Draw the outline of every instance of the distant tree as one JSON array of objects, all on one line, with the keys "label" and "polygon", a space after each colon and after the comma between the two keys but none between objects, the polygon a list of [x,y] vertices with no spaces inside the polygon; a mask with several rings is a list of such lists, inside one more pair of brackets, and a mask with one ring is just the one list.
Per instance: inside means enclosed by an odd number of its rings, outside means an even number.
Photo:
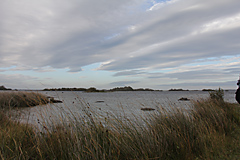
[{"label": "distant tree", "polygon": [[211,91],[215,91],[212,89],[202,89],[202,91],[209,91],[207,92]]},{"label": "distant tree", "polygon": [[188,90],[180,89],[171,89],[168,91],[190,91],[187,89]]},{"label": "distant tree", "polygon": [[71,88],[52,88],[50,89],[46,88],[42,90],[44,91],[78,91],[93,92],[102,92],[117,91],[154,91],[153,89],[145,88],[146,89],[141,88],[137,89],[134,89],[130,86],[126,86],[124,87],[118,87],[108,90],[105,89],[99,90],[94,87],[91,87],[87,89],[85,88],[75,88],[77,87]]},{"label": "distant tree", "polygon": [[110,91],[134,91],[134,89],[133,88],[129,86],[124,86],[126,87],[119,87],[111,89]]},{"label": "distant tree", "polygon": [[99,92],[96,88],[92,87],[91,87],[87,89],[86,92]]},{"label": "distant tree", "polygon": [[155,91],[153,89],[145,88],[145,91]]}]

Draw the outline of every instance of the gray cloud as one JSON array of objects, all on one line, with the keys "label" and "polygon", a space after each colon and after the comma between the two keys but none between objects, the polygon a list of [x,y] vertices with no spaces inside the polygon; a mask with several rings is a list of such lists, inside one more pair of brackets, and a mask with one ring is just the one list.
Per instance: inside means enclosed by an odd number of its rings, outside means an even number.
[{"label": "gray cloud", "polygon": [[207,80],[211,80],[218,81],[223,79],[226,78],[221,75],[225,75],[227,77],[231,76],[233,74],[226,72],[224,72],[224,73],[218,70],[217,70],[205,69],[207,70],[191,71],[181,72],[164,75],[170,78],[177,78],[179,80],[195,80],[199,81],[199,80],[201,81],[202,79]]},{"label": "gray cloud", "polygon": [[160,87],[164,89],[169,89],[169,87],[185,88],[192,89],[199,89],[209,87],[209,88],[224,87],[225,89],[229,89],[237,87],[236,86],[237,76],[239,72],[239,68],[231,67],[224,69],[226,66],[211,65],[209,68],[207,64],[206,66],[193,67],[183,68],[179,68],[179,71],[170,72],[166,73],[150,73],[146,75],[150,80],[156,81],[160,82],[161,85],[157,85]]},{"label": "gray cloud", "polygon": [[130,71],[126,71],[114,73],[116,74],[112,75],[116,77],[119,76],[130,76],[135,75],[133,76],[145,74],[146,72],[138,70],[132,70]]},{"label": "gray cloud", "polygon": [[110,83],[111,86],[116,87],[116,86],[120,87],[124,86],[128,86],[132,84],[138,83],[140,81],[116,81],[118,82],[114,82]]},{"label": "gray cloud", "polygon": [[[202,58],[219,57],[226,55],[235,55],[239,54],[239,47],[238,43],[240,39],[239,30],[240,32],[240,18],[238,18],[237,23],[237,27],[229,28],[228,27],[221,29],[217,28],[212,31],[207,31],[202,33],[198,33],[194,34],[194,32],[201,32],[201,26],[195,30],[195,26],[188,30],[188,34],[185,31],[184,25],[189,25],[188,23],[183,25],[180,31],[181,27],[173,22],[172,27],[176,27],[178,33],[174,33],[170,36],[173,39],[165,42],[157,41],[150,42],[155,45],[146,46],[140,50],[138,49],[131,56],[131,50],[129,56],[121,57],[115,61],[113,61],[110,63],[102,66],[101,69],[112,70],[119,70],[130,69],[143,68],[157,65],[161,68],[171,67],[180,65],[190,63],[195,60]],[[155,38],[158,36],[162,36],[165,38],[168,38],[163,36],[164,34],[158,34],[155,32],[151,33],[151,31],[149,28],[150,35]],[[138,40],[141,41],[146,41],[146,45],[152,38],[147,39],[139,37],[135,42]],[[171,30],[165,31],[169,33],[176,32],[177,31],[173,29],[173,31]],[[201,22],[203,26],[207,21],[206,21]],[[159,30],[161,30],[162,26],[159,26]],[[126,46],[130,44],[128,44],[123,48],[129,48]],[[157,36],[151,35],[155,33]],[[198,19],[197,16],[193,18]],[[209,30],[212,29],[210,26]],[[204,28],[206,30],[209,28]],[[187,15],[189,16],[193,14]],[[188,20],[191,21],[191,19]],[[184,33],[184,35],[181,34]],[[142,36],[142,34],[139,35]]]},{"label": "gray cloud", "polygon": [[[234,81],[228,81],[226,82],[210,82],[194,83],[181,83],[171,84],[171,85],[169,84],[159,85],[160,88],[168,89],[175,88],[194,89],[210,89],[208,88],[213,89],[218,89],[219,87],[225,89],[231,89],[235,88],[236,84],[236,82]],[[222,87],[223,86],[225,87]]]},{"label": "gray cloud", "polygon": [[83,70],[80,68],[72,68],[67,72],[79,72]]},{"label": "gray cloud", "polygon": [[239,65],[238,67],[230,68],[223,70],[230,73],[234,75],[235,75],[239,74],[240,77],[240,73],[238,72],[240,72]]},{"label": "gray cloud", "polygon": [[17,2],[5,1],[1,5],[3,25],[0,30],[1,38],[1,50],[2,64],[11,65],[27,64],[33,66],[42,67],[47,65],[56,68],[77,68],[94,63],[115,60],[111,63],[103,66],[99,69],[108,70],[136,69],[138,68],[147,67],[161,63],[160,67],[170,67],[163,64],[169,62],[175,62],[171,65],[178,65],[189,62],[198,58],[203,57],[220,56],[224,54],[234,55],[239,49],[238,45],[234,45],[239,41],[239,26],[232,30],[225,29],[216,33],[207,33],[194,36],[188,35],[197,30],[203,25],[212,21],[220,20],[238,13],[240,4],[237,0],[225,1],[199,1],[181,0],[160,9],[146,12],[135,7],[143,3],[145,1],[107,1],[77,1],[73,0],[69,1],[59,1],[57,5],[52,1],[30,1],[26,0]]},{"label": "gray cloud", "polygon": [[67,1],[60,1],[56,4],[52,1],[33,1],[25,0],[20,2],[16,2],[4,1],[3,5],[1,5],[1,10],[5,13],[2,17],[2,23],[4,24],[0,31],[2,45],[0,46],[1,50],[2,61],[12,65],[26,64],[39,67],[49,65],[56,68],[62,68],[69,67],[75,68],[106,60],[106,56],[100,54],[101,41],[106,37],[121,31],[123,26],[131,20],[122,18],[129,14],[130,10],[128,6],[137,4],[137,0],[127,1],[91,1],[77,1],[73,0]]},{"label": "gray cloud", "polygon": [[[71,0],[67,1],[61,0],[57,2],[50,0],[33,1],[31,0],[11,1],[3,0],[0,6],[0,16],[1,20],[0,31],[0,72],[8,70],[29,70],[41,72],[50,71],[57,69],[69,69],[69,72],[80,72],[84,66],[97,63],[103,63],[97,70],[118,71],[112,76],[141,76],[150,79],[156,79],[165,77],[170,78],[176,78],[181,80],[194,79],[211,79],[213,82],[216,78],[224,80],[225,75],[235,77],[238,73],[238,65],[217,69],[213,68],[209,70],[204,68],[195,70],[164,73],[161,70],[181,67],[187,64],[197,63],[198,59],[216,58],[223,59],[223,56],[239,56],[240,44],[240,4],[239,0],[201,0],[176,0],[163,4],[156,4],[151,10],[147,11],[146,4],[151,1],[145,0],[124,0],[120,1],[102,0],[97,1],[91,0],[85,1]],[[159,73],[152,73],[153,70],[159,70]],[[125,84],[125,82],[117,82],[114,84]],[[12,66],[16,68],[4,69]],[[128,80],[130,83],[135,81]]]},{"label": "gray cloud", "polygon": [[[3,84],[7,87],[12,88],[23,89],[23,88],[34,89],[36,87],[38,88],[40,84],[40,79],[38,77],[22,75],[23,74],[14,74],[10,75],[4,74],[0,74],[1,79],[1,83],[3,86]],[[32,80],[37,81],[39,81],[39,84],[38,85],[34,84],[31,83]],[[21,86],[22,88],[18,88]]]}]

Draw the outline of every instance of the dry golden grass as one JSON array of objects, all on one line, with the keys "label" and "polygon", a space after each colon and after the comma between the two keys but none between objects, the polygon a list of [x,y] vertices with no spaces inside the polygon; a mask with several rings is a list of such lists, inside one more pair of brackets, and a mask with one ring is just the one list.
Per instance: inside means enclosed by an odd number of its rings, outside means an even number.
[{"label": "dry golden grass", "polygon": [[44,104],[46,104],[48,101],[47,97],[39,93],[31,92],[22,92],[10,91],[6,91],[4,92],[0,92],[0,107],[3,109],[18,107],[18,108],[25,107],[29,107]]},{"label": "dry golden grass", "polygon": [[239,105],[227,103],[221,100],[215,99],[208,99],[193,103],[192,112],[187,112],[180,110],[176,110],[169,112],[163,110],[157,115],[142,120],[146,125],[129,121],[124,122],[115,117],[113,117],[104,125],[98,121],[95,121],[90,112],[86,112],[85,118],[72,115],[69,123],[65,123],[54,125],[49,128],[45,127],[45,132],[37,132],[33,130],[31,126],[12,121],[2,112],[0,112],[0,121],[1,125],[0,136],[0,155],[1,159],[98,159],[178,159],[240,159],[240,140],[239,136],[240,132],[240,110]]}]

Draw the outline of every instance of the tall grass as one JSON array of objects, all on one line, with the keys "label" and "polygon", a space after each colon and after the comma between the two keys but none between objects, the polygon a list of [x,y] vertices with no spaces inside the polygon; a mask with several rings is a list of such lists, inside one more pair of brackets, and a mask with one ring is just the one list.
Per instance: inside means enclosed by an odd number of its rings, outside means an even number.
[{"label": "tall grass", "polygon": [[48,103],[48,98],[45,96],[39,93],[31,92],[24,92],[6,91],[4,92],[0,92],[0,108],[3,109],[16,108],[29,107],[44,104]]},{"label": "tall grass", "polygon": [[93,118],[91,113],[87,111],[85,117],[72,116],[71,120],[67,123],[63,122],[60,124],[54,124],[50,127],[44,126],[45,132],[36,131],[30,126],[16,121],[12,121],[1,111],[0,120],[1,125],[0,136],[0,155],[1,159],[235,159],[239,158],[240,141],[239,137],[240,129],[240,109],[238,104],[230,104],[216,98],[209,98],[209,99],[193,102],[192,111],[185,112],[179,109],[172,111],[161,110],[161,112],[146,119],[142,119],[144,126],[140,123],[128,120],[122,121],[116,117],[112,117],[103,124]]}]

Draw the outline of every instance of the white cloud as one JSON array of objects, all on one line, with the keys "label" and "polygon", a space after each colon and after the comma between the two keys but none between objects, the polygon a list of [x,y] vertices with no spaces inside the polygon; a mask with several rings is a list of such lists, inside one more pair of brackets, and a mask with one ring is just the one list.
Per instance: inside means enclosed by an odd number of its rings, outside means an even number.
[{"label": "white cloud", "polygon": [[203,25],[201,27],[199,30],[194,32],[193,34],[199,34],[207,32],[210,32],[218,30],[225,30],[229,29],[238,28],[240,27],[240,13],[237,14],[226,18],[225,18],[213,21]]}]

